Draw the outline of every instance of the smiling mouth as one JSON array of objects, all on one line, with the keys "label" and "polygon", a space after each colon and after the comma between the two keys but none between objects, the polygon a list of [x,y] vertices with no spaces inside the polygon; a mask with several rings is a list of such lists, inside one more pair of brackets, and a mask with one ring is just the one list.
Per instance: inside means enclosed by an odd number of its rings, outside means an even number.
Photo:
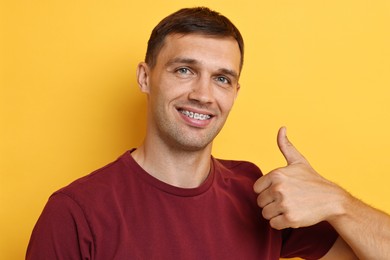
[{"label": "smiling mouth", "polygon": [[212,116],[210,115],[198,113],[190,111],[184,110],[179,110],[179,112],[188,117],[193,119],[200,120],[207,120],[211,118]]}]

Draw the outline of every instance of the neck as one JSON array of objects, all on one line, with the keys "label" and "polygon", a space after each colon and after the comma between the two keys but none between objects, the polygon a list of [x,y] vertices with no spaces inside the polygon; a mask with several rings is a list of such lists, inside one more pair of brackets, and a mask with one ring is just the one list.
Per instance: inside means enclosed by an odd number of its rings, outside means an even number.
[{"label": "neck", "polygon": [[139,148],[132,153],[133,157],[142,168],[151,175],[164,182],[177,187],[186,188],[194,188],[200,186],[209,174],[211,162],[211,143],[204,149],[197,151],[191,151],[175,150],[165,146],[160,146],[156,147],[156,144],[149,144],[145,141]]}]

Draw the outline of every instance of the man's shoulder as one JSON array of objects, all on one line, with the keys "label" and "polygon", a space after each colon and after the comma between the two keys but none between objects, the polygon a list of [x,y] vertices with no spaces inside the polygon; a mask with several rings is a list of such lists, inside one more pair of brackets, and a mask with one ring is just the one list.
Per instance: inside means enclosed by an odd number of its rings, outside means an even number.
[{"label": "man's shoulder", "polygon": [[75,180],[66,186],[60,189],[54,193],[54,195],[60,193],[67,195],[72,198],[82,196],[97,197],[100,193],[103,197],[105,193],[118,188],[118,184],[124,183],[124,179],[129,175],[130,167],[126,159],[128,152],[126,152],[115,160],[100,168],[80,178]]}]

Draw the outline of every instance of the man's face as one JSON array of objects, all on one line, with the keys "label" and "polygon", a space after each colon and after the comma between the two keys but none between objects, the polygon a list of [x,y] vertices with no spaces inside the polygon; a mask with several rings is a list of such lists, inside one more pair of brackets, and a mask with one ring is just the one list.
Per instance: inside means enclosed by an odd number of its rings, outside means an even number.
[{"label": "man's face", "polygon": [[166,37],[164,45],[158,55],[156,65],[152,68],[148,67],[145,63],[141,63],[138,68],[139,82],[142,90],[148,94],[148,133],[155,137],[171,148],[189,151],[196,151],[211,145],[212,141],[222,128],[233,105],[239,89],[238,77],[239,79],[241,54],[236,40],[232,38],[219,38],[195,34],[182,35],[174,34]]}]

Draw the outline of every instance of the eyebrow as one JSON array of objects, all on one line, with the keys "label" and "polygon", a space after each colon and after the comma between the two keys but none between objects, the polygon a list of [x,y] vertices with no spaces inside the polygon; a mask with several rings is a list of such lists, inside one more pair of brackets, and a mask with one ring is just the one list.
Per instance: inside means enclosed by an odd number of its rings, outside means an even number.
[{"label": "eyebrow", "polygon": [[177,58],[172,59],[167,62],[166,65],[167,67],[172,65],[175,64],[193,64],[200,63],[197,60],[190,58],[177,57]]},{"label": "eyebrow", "polygon": [[238,80],[239,76],[238,73],[233,70],[227,69],[221,68],[223,69],[217,70],[221,73],[224,74],[229,75],[235,79]]},{"label": "eyebrow", "polygon": [[[189,65],[195,64],[199,64],[199,61],[195,60],[197,59],[182,57],[177,57],[168,61],[166,64],[167,67],[171,66],[175,64],[191,64]],[[230,76],[237,80],[238,80],[239,76],[239,74],[235,71],[230,69],[224,68],[220,68],[219,70],[218,68],[218,73],[225,74]]]}]

